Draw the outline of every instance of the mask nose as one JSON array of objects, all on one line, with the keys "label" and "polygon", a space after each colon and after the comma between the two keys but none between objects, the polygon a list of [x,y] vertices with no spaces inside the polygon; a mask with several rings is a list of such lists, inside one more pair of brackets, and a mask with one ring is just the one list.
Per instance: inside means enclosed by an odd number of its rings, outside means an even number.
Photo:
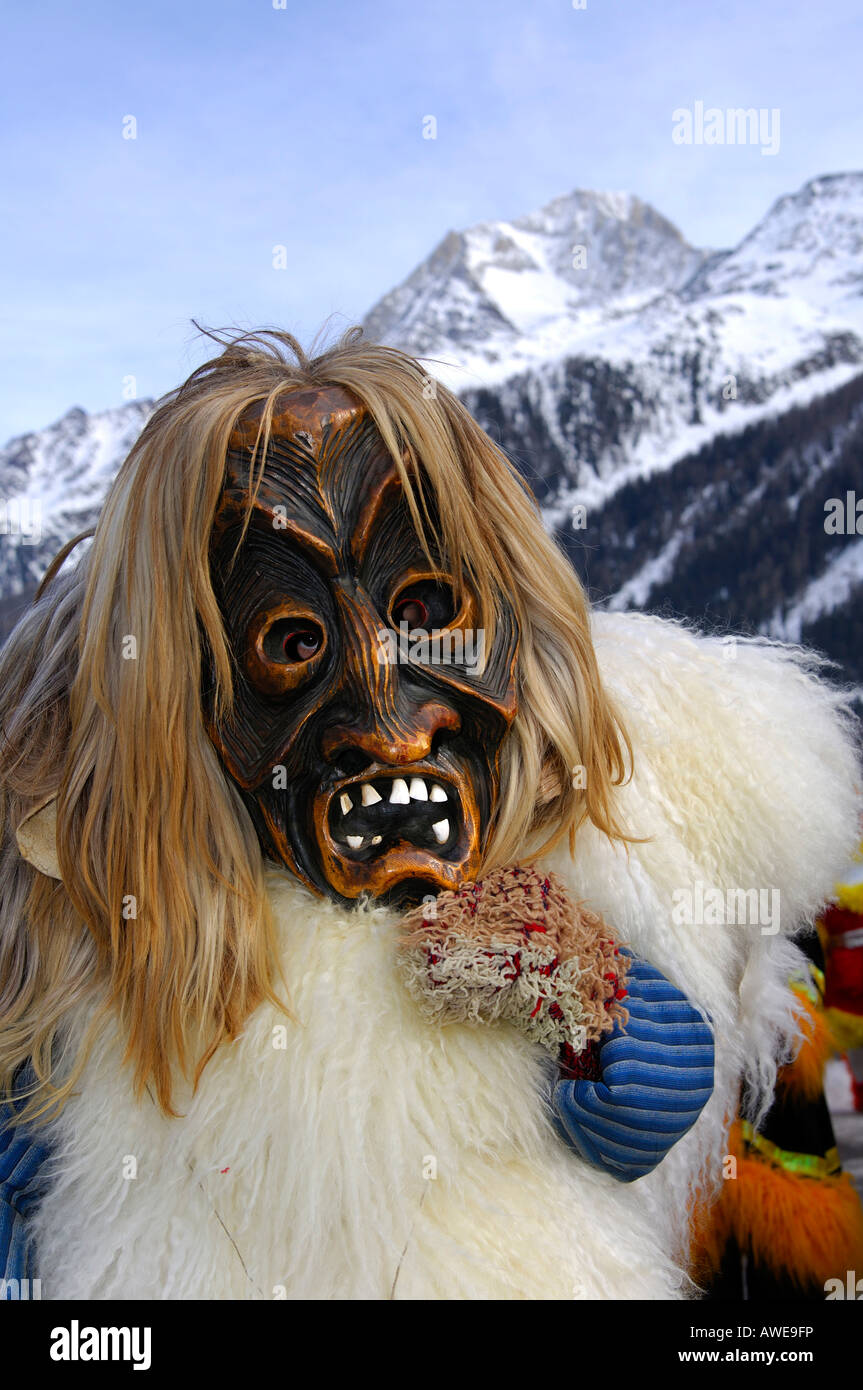
[{"label": "mask nose", "polygon": [[381,661],[380,616],[363,590],[338,586],[337,599],[341,613],[345,656],[342,681],[352,715],[324,731],[321,743],[324,758],[332,765],[350,751],[361,754],[367,760],[401,766],[422,760],[431,754],[435,736],[442,731],[458,731],[462,726],[458,712],[442,701],[431,698],[419,701],[409,695],[400,681],[397,663]]},{"label": "mask nose", "polygon": [[462,727],[460,717],[455,710],[437,701],[427,701],[412,711],[409,717],[386,717],[382,712],[376,713],[366,727],[362,727],[364,720],[358,720],[357,725],[338,724],[325,732],[322,742],[323,753],[328,762],[335,763],[349,751],[359,751],[372,761],[399,766],[407,765],[425,759],[431,754],[435,737],[440,732],[446,730],[456,732]]}]

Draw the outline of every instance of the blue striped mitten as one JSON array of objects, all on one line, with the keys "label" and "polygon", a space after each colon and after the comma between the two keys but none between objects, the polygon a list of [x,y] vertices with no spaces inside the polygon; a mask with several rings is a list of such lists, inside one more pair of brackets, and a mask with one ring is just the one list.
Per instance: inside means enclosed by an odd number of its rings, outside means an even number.
[{"label": "blue striped mitten", "polygon": [[634,1181],[656,1168],[675,1143],[691,1128],[712,1093],[714,1058],[713,1030],[701,1012],[651,964],[632,957],[624,1003],[630,1017],[624,1026],[616,1023],[612,1032],[598,1042],[593,1052],[594,1078],[589,1080],[589,1058],[583,1057],[580,1078],[559,1080],[553,1088],[552,1103],[558,1130],[581,1157],[624,1182]]},{"label": "blue striped mitten", "polygon": [[[30,1235],[29,1218],[41,1197],[47,1161],[50,1155],[49,1148],[37,1131],[18,1122],[18,1105],[14,1102],[0,1103],[0,1282],[4,1280],[2,1298],[12,1298],[10,1281],[32,1277],[32,1244]],[[25,1071],[23,1085],[29,1080],[29,1073]],[[19,1088],[23,1082],[19,1075]]]}]

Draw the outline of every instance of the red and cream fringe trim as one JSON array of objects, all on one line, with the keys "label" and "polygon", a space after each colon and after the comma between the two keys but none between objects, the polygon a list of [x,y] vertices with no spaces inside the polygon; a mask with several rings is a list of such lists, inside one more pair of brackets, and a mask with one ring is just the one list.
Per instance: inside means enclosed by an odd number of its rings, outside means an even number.
[{"label": "red and cream fringe trim", "polygon": [[527,867],[500,868],[478,881],[439,894],[433,902],[414,909],[403,918],[402,971],[408,989],[429,1021],[487,1023],[500,1019],[513,1022],[556,1057],[576,1055],[627,1016],[621,1001],[625,995],[626,956],[620,955],[608,925],[596,914],[570,900],[560,880]]}]

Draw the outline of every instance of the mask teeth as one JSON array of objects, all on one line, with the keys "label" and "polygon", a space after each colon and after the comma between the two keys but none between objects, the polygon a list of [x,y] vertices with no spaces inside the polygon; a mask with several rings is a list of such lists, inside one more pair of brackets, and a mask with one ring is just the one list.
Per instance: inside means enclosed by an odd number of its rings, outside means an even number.
[{"label": "mask teeth", "polygon": [[[343,839],[349,849],[355,851],[382,845],[384,836],[380,833],[370,834],[367,820],[365,833],[347,833],[347,826],[340,823],[358,808],[365,809],[380,805],[393,805],[407,808],[424,804],[439,808],[439,819],[432,821],[431,816],[415,842],[421,844],[427,839],[429,848],[445,845],[450,838],[452,809],[449,816],[440,813],[449,810],[450,792],[444,785],[434,779],[416,775],[408,776],[376,777],[377,785],[371,780],[351,784],[350,791],[344,790],[338,794],[338,810],[335,826],[343,832]],[[389,825],[396,828],[398,824],[390,819]]]},{"label": "mask teeth", "polygon": [[[417,776],[412,776],[409,784],[404,777],[396,777],[390,780],[388,803],[408,805],[413,801],[442,803],[448,800],[448,792],[440,783]],[[354,785],[353,789],[355,797],[359,793],[360,803],[363,807],[372,806],[384,800],[383,794],[369,781]],[[339,804],[342,816],[346,816],[354,809],[355,801],[347,790],[339,794]]]}]

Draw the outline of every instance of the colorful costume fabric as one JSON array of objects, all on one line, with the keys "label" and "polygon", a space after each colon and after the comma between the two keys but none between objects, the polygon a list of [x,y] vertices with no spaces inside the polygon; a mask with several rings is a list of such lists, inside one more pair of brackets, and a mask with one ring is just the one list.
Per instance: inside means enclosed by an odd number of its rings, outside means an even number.
[{"label": "colorful costume fabric", "polygon": [[803,1011],[803,1041],[797,1057],[780,1070],[775,1100],[757,1125],[740,1118],[732,1129],[729,1151],[730,1167],[719,1201],[701,1214],[696,1227],[695,1276],[712,1298],[728,1300],[798,1299],[823,1301],[834,1279],[844,1283],[847,1271],[863,1266],[863,1209],[849,1174],[843,1172],[823,1088],[824,1068],[833,1046],[824,1006],[823,954],[815,933],[804,938],[809,967],[790,983]]}]

